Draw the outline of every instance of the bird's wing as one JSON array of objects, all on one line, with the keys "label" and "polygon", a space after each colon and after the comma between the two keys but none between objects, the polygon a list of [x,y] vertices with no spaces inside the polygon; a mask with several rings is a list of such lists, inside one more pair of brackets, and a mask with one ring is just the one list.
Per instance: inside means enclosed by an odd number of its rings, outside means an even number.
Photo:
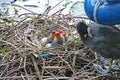
[{"label": "bird's wing", "polygon": [[112,58],[116,59],[120,58],[120,30],[116,27],[109,26],[96,24],[91,24],[87,26],[90,28],[89,31],[90,29],[89,33],[91,33],[92,37],[88,37],[85,41],[86,43],[91,49],[104,57],[108,58],[112,57]]},{"label": "bird's wing", "polygon": [[90,32],[92,36],[95,37],[103,36],[107,38],[105,39],[109,39],[113,38],[120,41],[120,29],[118,29],[118,28],[114,26],[110,26],[102,25],[94,23],[95,24],[91,23],[93,24],[89,24],[88,26],[90,29],[89,34]]},{"label": "bird's wing", "polygon": [[116,42],[111,44],[111,42],[109,42],[109,41],[104,38],[106,37],[101,36],[99,37],[95,37],[91,39],[93,39],[92,42],[87,42],[87,44],[92,50],[96,52],[102,56],[107,58],[111,58],[112,57],[114,59],[119,59],[120,57],[120,43],[116,43]]},{"label": "bird's wing", "polygon": [[[101,43],[96,47],[99,47],[94,50],[104,57],[108,58],[119,59],[120,59],[120,43],[119,45],[115,44],[117,45],[113,45],[102,43]],[[100,44],[103,44],[101,47]]]},{"label": "bird's wing", "polygon": [[87,25],[88,27],[88,31],[87,29],[88,33],[89,34],[94,37],[96,36],[100,36],[99,33],[99,29],[98,24],[94,24],[92,23]]},{"label": "bird's wing", "polygon": [[99,31],[102,36],[104,36],[108,43],[112,43],[116,45],[117,44],[115,43],[120,44],[120,30],[116,29],[118,28],[111,27],[107,26],[109,27],[100,27]]}]

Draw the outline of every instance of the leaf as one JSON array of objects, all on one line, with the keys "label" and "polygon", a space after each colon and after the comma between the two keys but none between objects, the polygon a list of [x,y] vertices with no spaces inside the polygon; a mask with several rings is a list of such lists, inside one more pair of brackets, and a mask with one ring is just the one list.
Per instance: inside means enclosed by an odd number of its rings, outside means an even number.
[{"label": "leaf", "polygon": [[8,52],[7,48],[2,48],[1,50],[0,48],[0,53],[5,54],[6,54],[7,50]]},{"label": "leaf", "polygon": [[79,1],[78,1],[74,3],[71,7],[69,11],[69,14],[72,16],[78,16],[85,15],[84,7],[84,3]]},{"label": "leaf", "polygon": [[19,12],[14,6],[14,10],[15,14],[18,14]]},{"label": "leaf", "polygon": [[10,19],[6,18],[2,18],[2,20],[8,23],[12,23],[12,21]]},{"label": "leaf", "polygon": [[62,5],[65,7],[66,7],[71,3],[73,2],[69,0],[65,0],[67,1]]},{"label": "leaf", "polygon": [[8,8],[10,5],[10,3],[3,3],[0,5],[4,8]]},{"label": "leaf", "polygon": [[[5,26],[5,22],[0,22],[0,28],[6,27]],[[0,35],[0,37],[1,37],[1,36]]]},{"label": "leaf", "polygon": [[2,38],[4,37],[0,36],[0,40],[4,39]]}]

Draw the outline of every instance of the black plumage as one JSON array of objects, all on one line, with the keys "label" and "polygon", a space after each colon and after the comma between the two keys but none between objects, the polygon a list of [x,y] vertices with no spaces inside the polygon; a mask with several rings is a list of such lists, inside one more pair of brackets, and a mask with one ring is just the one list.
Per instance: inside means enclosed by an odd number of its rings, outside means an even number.
[{"label": "black plumage", "polygon": [[110,59],[110,58],[113,59],[120,59],[120,29],[119,29],[115,26],[108,26],[95,23],[91,23],[86,25],[84,22],[78,22],[76,26],[77,30],[77,31],[80,35],[81,39],[83,42],[85,44],[94,51],[98,54],[100,54],[102,57]]}]

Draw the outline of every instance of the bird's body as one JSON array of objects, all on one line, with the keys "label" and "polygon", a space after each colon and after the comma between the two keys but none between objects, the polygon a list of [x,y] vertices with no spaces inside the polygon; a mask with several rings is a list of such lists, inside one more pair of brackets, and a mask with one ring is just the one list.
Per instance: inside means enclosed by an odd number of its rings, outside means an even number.
[{"label": "bird's body", "polygon": [[63,41],[64,44],[68,39],[68,36],[65,32],[64,30],[61,30],[59,31],[61,35],[60,35]]},{"label": "bird's body", "polygon": [[[110,26],[102,25],[94,23],[93,23],[86,25],[85,23],[79,22],[77,25],[77,30],[81,37],[81,40],[89,47],[94,51],[102,56],[106,58],[119,59],[120,59],[120,31],[117,27],[113,26],[112,27]],[[88,31],[88,27],[89,29],[91,31]],[[91,36],[88,35],[93,35]]]},{"label": "bird's body", "polygon": [[120,30],[119,30],[115,27],[106,26],[97,24],[95,25],[96,24],[93,24],[89,25],[89,26],[91,34],[92,35],[94,36],[87,39],[86,40],[87,45],[94,51],[101,55],[102,56],[106,58],[120,59],[118,58],[120,58]]},{"label": "bird's body", "polygon": [[46,43],[46,47],[54,47],[52,48],[59,46],[59,45],[63,45],[64,42],[65,44],[65,38],[67,38],[65,33],[64,32],[64,36],[61,32],[57,31],[56,30],[53,41],[47,44]]},{"label": "bird's body", "polygon": [[41,39],[41,43],[42,45],[46,45],[47,43],[51,43],[54,39],[56,31],[54,30],[52,31],[51,31],[48,37],[45,37]]},{"label": "bird's body", "polygon": [[61,45],[63,45],[65,39],[62,37],[60,32],[56,32],[55,38],[54,39],[52,43],[54,47]]},{"label": "bird's body", "polygon": [[48,37],[48,43],[51,43],[54,39],[56,31],[57,30],[52,30],[49,36]]}]

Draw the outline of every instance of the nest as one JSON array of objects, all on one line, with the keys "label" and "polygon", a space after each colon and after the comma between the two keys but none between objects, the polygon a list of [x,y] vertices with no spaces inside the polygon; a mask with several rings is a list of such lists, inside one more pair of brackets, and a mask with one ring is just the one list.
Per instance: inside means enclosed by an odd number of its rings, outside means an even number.
[{"label": "nest", "polygon": [[[102,80],[111,79],[111,78],[115,79],[119,77],[119,72],[112,72],[112,74],[101,74],[97,73],[97,72],[93,66],[93,63],[97,63],[100,61],[97,61],[98,56],[93,52],[85,45],[82,43],[76,31],[75,24],[80,20],[84,18],[74,18],[69,15],[63,15],[59,14],[59,15],[50,16],[40,15],[36,17],[25,16],[22,20],[15,23],[11,26],[6,25],[0,29],[0,37],[2,37],[2,39],[0,39],[0,48],[1,52],[0,59],[0,79],[9,80],[73,80],[71,79],[80,80]],[[65,44],[58,47],[52,48],[46,48],[42,46],[40,41],[43,37],[47,36],[50,31],[53,30],[61,30],[59,29],[64,29],[68,35],[68,41],[64,43]],[[44,54],[47,53],[51,54],[50,56],[42,57],[41,58],[40,54]],[[30,18],[32,20],[26,20]]]}]

